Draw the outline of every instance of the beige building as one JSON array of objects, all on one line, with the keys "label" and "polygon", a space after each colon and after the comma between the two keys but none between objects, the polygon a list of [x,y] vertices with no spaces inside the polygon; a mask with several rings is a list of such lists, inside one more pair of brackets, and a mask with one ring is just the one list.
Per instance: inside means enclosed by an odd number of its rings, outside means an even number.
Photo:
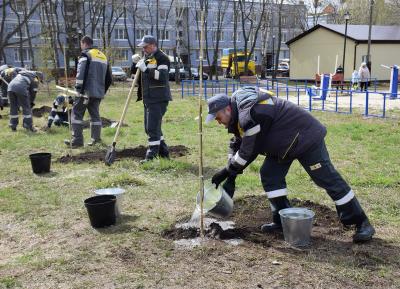
[{"label": "beige building", "polygon": [[[290,40],[286,43],[289,47],[290,51],[290,79],[314,79],[318,69],[318,55],[319,57],[319,73],[334,73],[335,69],[336,57],[337,59],[337,66],[342,65],[344,51],[345,29],[345,25],[323,24],[319,24],[305,32]],[[371,77],[380,80],[390,80],[390,70],[380,66],[385,65],[390,66],[394,64],[400,65],[400,26],[372,26],[371,37],[371,45],[370,50],[372,67],[371,70]],[[348,25],[347,34],[345,60],[345,79],[351,79],[351,75],[354,70],[358,70],[361,64],[366,58],[368,47],[368,25]]]}]

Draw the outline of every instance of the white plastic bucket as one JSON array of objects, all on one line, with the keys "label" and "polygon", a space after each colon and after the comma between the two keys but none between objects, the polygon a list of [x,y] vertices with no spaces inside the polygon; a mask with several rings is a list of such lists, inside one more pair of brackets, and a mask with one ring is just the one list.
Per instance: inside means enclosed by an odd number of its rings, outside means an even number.
[{"label": "white plastic bucket", "polygon": [[121,214],[121,207],[123,194],[125,191],[124,189],[120,188],[103,188],[105,189],[101,189],[95,190],[95,194],[98,195],[114,195],[116,196],[115,213],[118,218]]},{"label": "white plastic bucket", "polygon": [[287,208],[279,211],[280,216],[283,229],[284,237],[285,241],[291,245],[296,247],[300,247],[309,246],[311,242],[311,233],[314,215],[314,212],[306,208]]},{"label": "white plastic bucket", "polygon": [[[233,200],[224,190],[221,185],[216,189],[214,184],[208,182],[204,183],[204,189],[203,210],[204,214],[208,214],[212,216],[217,217],[225,218],[230,216],[233,210]],[[200,192],[198,192],[196,200],[196,209],[200,212]]]}]

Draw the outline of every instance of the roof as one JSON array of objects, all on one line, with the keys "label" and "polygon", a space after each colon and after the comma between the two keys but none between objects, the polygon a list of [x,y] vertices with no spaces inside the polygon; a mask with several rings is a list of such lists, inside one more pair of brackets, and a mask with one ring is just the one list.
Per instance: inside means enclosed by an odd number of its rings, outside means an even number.
[{"label": "roof", "polygon": [[[400,26],[372,26],[371,33],[371,42],[376,43],[400,43]],[[319,24],[286,42],[287,46],[294,42],[300,39],[316,30],[320,28],[325,29],[343,36],[345,35],[345,25],[341,24]],[[368,42],[369,25],[348,25],[347,36],[348,38],[361,43]]]}]

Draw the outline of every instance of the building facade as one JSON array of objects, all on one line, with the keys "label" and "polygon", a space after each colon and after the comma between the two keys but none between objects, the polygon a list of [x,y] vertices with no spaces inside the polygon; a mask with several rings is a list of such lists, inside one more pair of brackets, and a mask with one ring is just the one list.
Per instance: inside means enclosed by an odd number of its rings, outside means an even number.
[{"label": "building facade", "polygon": [[[64,58],[63,47],[65,46],[68,67],[73,67],[79,54],[79,39],[84,35],[90,35],[99,48],[105,50],[113,65],[127,67],[131,65],[131,56],[141,51],[135,48],[144,34],[152,34],[158,37],[159,47],[169,55],[177,54],[186,65],[190,62],[192,66],[197,67],[199,63],[200,47],[200,1],[177,0],[173,1],[169,0],[105,1],[103,6],[96,5],[99,1],[88,1],[67,0],[63,1],[44,1],[35,11],[20,31],[14,33],[0,52],[2,61],[15,66],[40,67],[64,67]],[[211,64],[215,53],[221,58],[223,48],[233,48],[235,37],[237,49],[243,49],[245,44],[243,30],[248,38],[249,49],[254,40],[257,25],[261,17],[261,1],[243,8],[252,9],[251,16],[242,26],[238,1],[209,0],[207,10],[207,30],[205,43],[204,66]],[[257,65],[261,65],[263,53],[262,49],[265,45],[268,55],[276,54],[279,27],[278,6],[270,4],[265,9],[263,23],[258,32],[253,57]],[[306,9],[304,4],[286,4],[282,6],[281,21],[281,36],[280,58],[289,58],[289,50],[285,42],[303,32],[299,21],[305,21]],[[37,1],[15,1],[15,7],[6,6],[6,13],[0,16],[0,22],[4,24],[3,38],[15,28],[24,18]],[[237,24],[236,36],[234,36],[235,22]],[[254,23],[251,30],[251,20]]]}]

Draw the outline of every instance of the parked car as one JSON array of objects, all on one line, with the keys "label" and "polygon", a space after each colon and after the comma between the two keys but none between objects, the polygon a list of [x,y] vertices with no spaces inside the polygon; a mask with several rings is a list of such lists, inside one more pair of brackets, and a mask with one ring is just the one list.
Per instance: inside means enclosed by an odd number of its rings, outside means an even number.
[{"label": "parked car", "polygon": [[[171,67],[169,71],[169,81],[174,81],[175,79],[175,68],[173,67]],[[185,79],[185,71],[183,67],[179,69],[179,75],[180,79]]]},{"label": "parked car", "polygon": [[[193,68],[192,66],[191,70],[191,74],[192,78],[191,79],[198,80],[199,80],[200,76],[199,72],[197,68]],[[185,79],[190,79],[188,70],[185,70]],[[208,74],[203,72],[203,80],[207,80],[209,76],[208,75]]]},{"label": "parked car", "polygon": [[127,75],[122,68],[123,67],[119,67],[113,66],[112,69],[112,77],[114,81],[126,81],[127,79]]}]

